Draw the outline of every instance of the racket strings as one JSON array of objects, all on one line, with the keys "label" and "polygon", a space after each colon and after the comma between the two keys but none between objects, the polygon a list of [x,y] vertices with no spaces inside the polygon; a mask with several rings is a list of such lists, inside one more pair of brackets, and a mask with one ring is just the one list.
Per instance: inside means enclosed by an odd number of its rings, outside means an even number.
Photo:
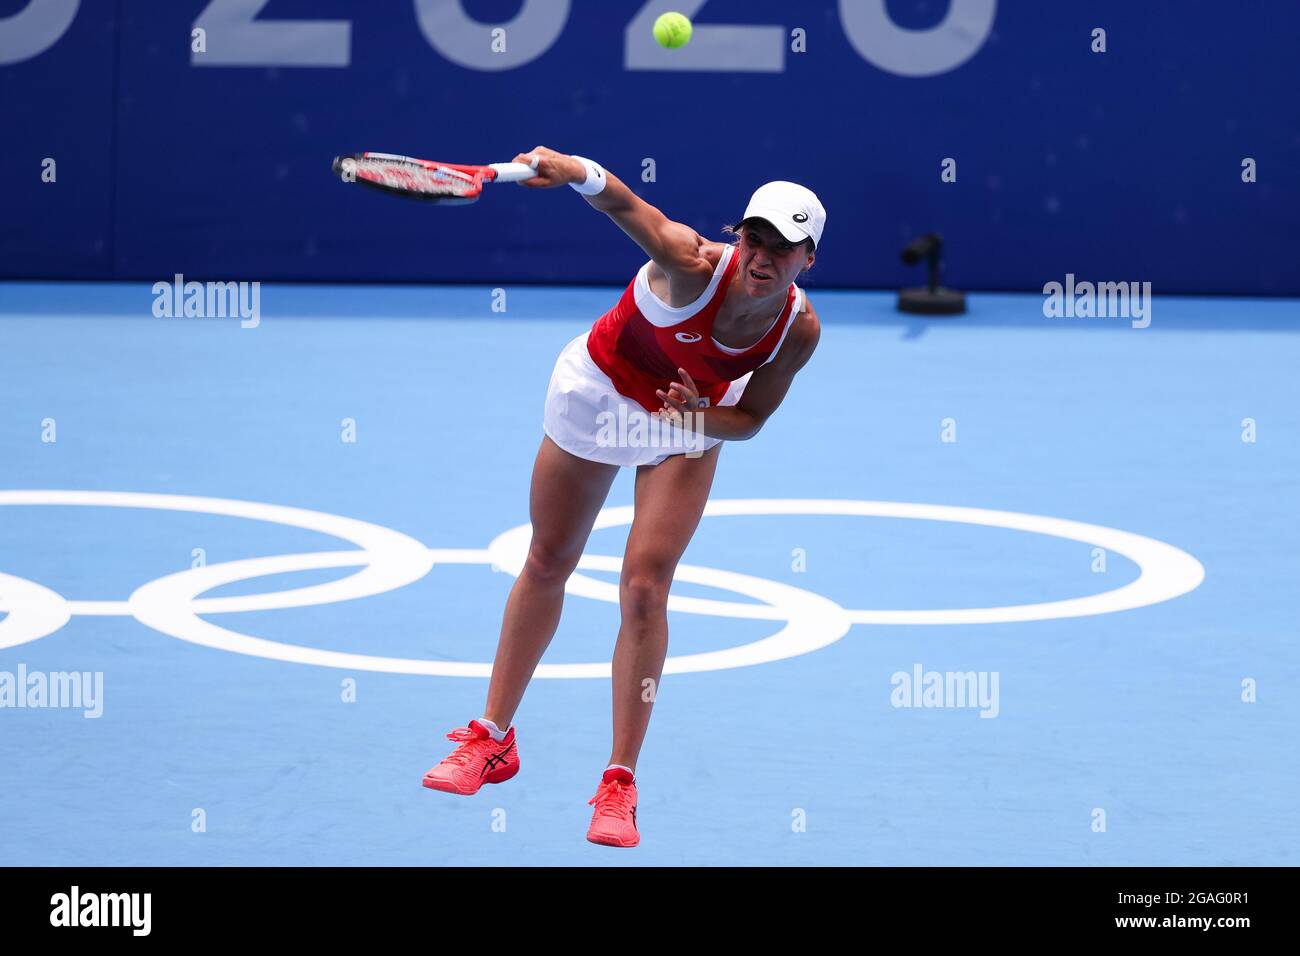
[{"label": "racket strings", "polygon": [[476,178],[463,172],[445,167],[427,167],[422,165],[362,159],[356,161],[356,177],[382,186],[433,195],[464,196],[476,193],[480,187]]}]

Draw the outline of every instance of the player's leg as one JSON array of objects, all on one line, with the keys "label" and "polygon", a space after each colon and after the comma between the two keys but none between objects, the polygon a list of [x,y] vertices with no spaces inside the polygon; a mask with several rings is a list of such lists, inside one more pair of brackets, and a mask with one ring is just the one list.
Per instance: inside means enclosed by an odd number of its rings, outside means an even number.
[{"label": "player's leg", "polygon": [[650,686],[657,688],[666,654],[668,634],[666,607],[670,585],[678,563],[698,525],[710,491],[722,446],[721,442],[696,458],[674,454],[659,465],[638,467],[635,491],[635,514],[626,545],[620,581],[621,624],[613,660],[613,715],[614,739],[610,762],[634,768],[649,721],[652,703],[644,699]]},{"label": "player's leg", "polygon": [[556,630],[562,609],[564,584],[575,567],[619,467],[592,462],[567,453],[546,436],[535,460],[530,495],[530,516],[533,528],[529,553],[507,601],[483,719],[452,731],[448,736],[461,746],[424,775],[424,787],[465,795],[473,794],[485,783],[504,782],[519,770],[519,760],[511,721],[537,665]]},{"label": "player's leg", "polygon": [[535,462],[530,497],[531,542],[523,570],[515,581],[506,604],[484,715],[504,730],[512,720],[535,668],[557,629],[563,603],[564,585],[576,566],[619,467],[590,461],[561,450],[549,437],[544,437]]},{"label": "player's leg", "polygon": [[596,807],[587,837],[591,842],[620,847],[636,846],[640,840],[636,820],[637,793],[634,772],[661,676],[667,649],[667,603],[669,588],[678,562],[694,533],[706,504],[722,446],[720,442],[697,459],[676,454],[658,465],[638,468],[635,493],[635,515],[626,546],[620,583],[621,624],[613,659],[612,677],[614,734],[610,762],[592,802]]}]

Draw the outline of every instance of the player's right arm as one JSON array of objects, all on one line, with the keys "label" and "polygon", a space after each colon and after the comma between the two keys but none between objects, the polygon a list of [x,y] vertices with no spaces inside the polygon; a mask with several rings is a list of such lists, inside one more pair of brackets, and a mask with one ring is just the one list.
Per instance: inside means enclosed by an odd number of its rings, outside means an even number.
[{"label": "player's right arm", "polygon": [[[584,196],[590,205],[608,215],[666,274],[670,282],[712,275],[713,268],[701,253],[706,241],[691,227],[668,219],[660,210],[641,199],[620,180],[606,169],[607,183],[600,193]],[[586,181],[586,169],[578,160],[545,147],[540,146],[516,157],[515,162],[528,163],[533,155],[539,156],[536,178],[523,181],[522,185],[534,188],[545,188]]]}]

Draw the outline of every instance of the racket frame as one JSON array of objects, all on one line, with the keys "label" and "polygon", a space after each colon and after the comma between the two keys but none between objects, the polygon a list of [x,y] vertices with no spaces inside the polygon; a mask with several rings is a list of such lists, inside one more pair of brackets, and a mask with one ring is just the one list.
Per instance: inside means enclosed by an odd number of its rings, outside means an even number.
[{"label": "racket frame", "polygon": [[[379,152],[366,152],[336,156],[332,165],[333,172],[346,182],[355,183],[405,198],[448,205],[462,205],[475,202],[481,194],[483,184],[489,182],[518,182],[535,177],[539,156],[533,155],[531,165],[519,163],[495,163],[483,165],[472,165],[438,162],[404,155]],[[357,175],[356,163],[365,160],[375,160],[415,166],[430,171],[436,170],[453,175],[463,180],[470,188],[463,194],[422,192],[382,183]]]}]

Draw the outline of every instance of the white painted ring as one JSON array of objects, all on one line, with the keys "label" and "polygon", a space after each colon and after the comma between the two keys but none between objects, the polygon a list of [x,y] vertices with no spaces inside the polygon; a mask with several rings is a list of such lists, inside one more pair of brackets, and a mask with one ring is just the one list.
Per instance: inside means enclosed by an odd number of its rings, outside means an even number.
[{"label": "white painted ring", "polygon": [[[517,576],[526,556],[532,528],[525,524],[498,535],[486,549],[430,549],[398,531],[344,517],[289,507],[223,499],[115,492],[0,491],[0,504],[75,505],[162,509],[248,518],[318,531],[348,540],[362,550],[305,553],[246,559],[181,570],[140,587],[124,602],[74,602],[25,579],[0,574],[0,608],[11,612],[0,624],[0,648],[36,639],[60,628],[72,614],[130,614],[157,631],[201,645],[261,657],[322,666],[442,676],[484,677],[490,675],[491,664],[386,657],[331,651],[265,640],[205,622],[199,615],[308,606],[381,594],[422,578],[437,563],[493,564]],[[821,648],[841,638],[854,623],[891,624],[1001,623],[1100,614],[1154,604],[1189,592],[1204,579],[1204,569],[1194,557],[1162,542],[1123,531],[1050,517],[972,508],[873,501],[801,499],[710,500],[704,515],[854,515],[948,521],[1013,529],[1071,539],[1107,548],[1132,559],[1141,570],[1137,581],[1088,597],[1029,605],[939,610],[847,610],[825,597],[780,582],[711,568],[680,564],[676,579],[733,591],[757,599],[761,604],[670,596],[669,610],[728,617],[785,621],[785,626],[769,637],[725,650],[668,658],[664,673],[712,670],[770,662]],[[356,565],[362,571],[325,584],[270,593],[203,599],[200,595],[222,585],[278,573]],[[575,572],[565,587],[572,594],[618,603],[618,585]],[[609,677],[609,663],[541,664],[538,677]],[[596,520],[597,529],[631,524],[632,506],[604,508]],[[622,559],[584,554],[579,569],[619,572]]]},{"label": "white painted ring", "polygon": [[[1053,517],[975,508],[879,501],[822,499],[724,499],[708,501],[703,516],[805,515],[883,517],[953,522],[1017,530],[1087,543],[1127,557],[1139,567],[1139,577],[1128,584],[1098,594],[1052,602],[973,608],[910,610],[845,609],[852,623],[923,625],[948,624],[983,624],[1044,620],[1095,615],[1133,609],[1173,599],[1194,589],[1204,580],[1204,568],[1193,556],[1164,542],[1125,531]],[[668,603],[669,610],[722,616],[779,619],[774,609],[750,604],[673,596]],[[516,575],[521,570],[531,535],[531,525],[522,525],[502,533],[488,545],[495,564]],[[597,600],[617,602],[617,585],[575,573],[569,580],[565,591]],[[604,508],[594,525],[597,529],[630,525],[634,515],[632,506]]]},{"label": "white painted ring", "polygon": [[0,572],[0,607],[8,612],[0,622],[0,648],[13,647],[39,639],[61,629],[71,617],[71,610],[67,601],[60,594],[31,581]]}]

